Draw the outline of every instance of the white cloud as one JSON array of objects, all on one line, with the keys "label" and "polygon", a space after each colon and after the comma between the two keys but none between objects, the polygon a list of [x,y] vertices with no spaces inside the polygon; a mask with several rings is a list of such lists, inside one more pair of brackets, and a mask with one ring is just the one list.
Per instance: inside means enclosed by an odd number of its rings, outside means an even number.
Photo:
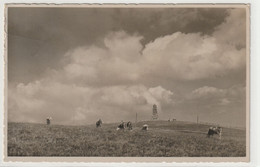
[{"label": "white cloud", "polygon": [[245,40],[245,19],[243,14],[244,10],[230,10],[230,16],[226,18],[226,21],[218,27],[216,29],[212,36],[203,35],[198,33],[192,33],[186,34],[179,32],[173,34],[158,38],[146,45],[143,51],[144,60],[143,61],[143,65],[145,68],[146,75],[152,75],[163,76],[177,80],[195,80],[207,78],[214,78],[217,76],[222,76],[230,74],[233,71],[238,71],[245,68],[246,61]]},{"label": "white cloud", "polygon": [[226,92],[222,89],[219,89],[214,87],[204,86],[205,87],[201,87],[192,91],[191,96],[191,98],[203,98],[216,97],[220,97],[225,96]]},{"label": "white cloud", "polygon": [[226,99],[228,98],[224,98],[220,100],[219,104],[222,105],[226,105],[230,104],[230,100]]},{"label": "white cloud", "polygon": [[232,104],[231,103],[238,105],[238,101],[240,103],[239,105],[243,105],[245,102],[245,95],[246,97],[245,90],[245,86],[241,85],[235,85],[225,89],[222,89],[214,87],[204,86],[196,89],[191,92],[187,97],[188,100],[195,101],[209,105],[216,105],[214,106],[222,105]]},{"label": "white cloud", "polygon": [[109,83],[115,84],[116,83],[133,81],[139,79],[139,70],[138,72],[139,65],[140,55],[142,48],[140,41],[143,38],[140,36],[132,36],[122,31],[108,34],[104,40],[105,47],[90,46],[88,47],[79,47],[70,51],[64,55],[68,62],[56,75],[68,77],[64,81],[71,80],[77,83],[98,84],[103,84],[105,85]]},{"label": "white cloud", "polygon": [[130,35],[123,31],[113,32],[107,35],[104,39],[104,46],[85,46],[79,47],[68,52],[65,56],[68,61],[58,75],[68,77],[64,81],[71,80],[75,82],[95,85],[98,84],[109,85],[137,82],[143,78],[158,76],[164,79],[181,80],[196,80],[209,78],[213,79],[220,76],[226,76],[235,71],[244,70],[246,62],[246,54],[244,46],[241,41],[245,42],[244,36],[245,34],[245,25],[241,25],[243,28],[237,28],[240,24],[244,23],[244,18],[240,18],[243,14],[243,10],[230,10],[230,16],[226,18],[225,22],[216,28],[212,36],[204,35],[197,33],[190,33],[186,34],[179,32],[157,38],[143,47],[141,43],[143,37],[139,35]]},{"label": "white cloud", "polygon": [[22,83],[19,83],[17,86],[17,93],[20,94],[31,97],[32,96],[38,91],[39,91],[40,88],[41,90],[41,83],[38,81],[34,81],[36,82],[30,83],[26,85]]},{"label": "white cloud", "polygon": [[173,92],[169,90],[166,90],[160,86],[156,86],[158,87],[150,88],[149,87],[149,91],[153,97],[155,97],[157,100],[167,102],[172,102],[171,96],[173,95]]},{"label": "white cloud", "polygon": [[116,58],[122,59],[128,62],[133,62],[133,63],[137,61],[137,59],[140,59],[140,51],[141,51],[143,47],[140,41],[144,37],[136,35],[131,36],[123,31],[118,31],[120,32],[115,32],[108,34],[108,36],[104,39],[104,43],[105,45],[108,49],[113,57],[118,57]]},{"label": "white cloud", "polygon": [[[231,10],[230,15],[223,24],[218,27],[212,36],[203,35],[198,33],[192,33],[186,34],[178,32],[155,39],[143,47],[141,41],[143,37],[138,35],[130,35],[123,31],[115,32],[108,34],[103,41],[104,46],[83,46],[73,49],[66,53],[61,61],[63,65],[60,69],[49,69],[46,76],[40,80],[25,84],[21,83],[12,88],[10,86],[8,109],[9,118],[16,121],[20,118],[23,122],[27,119],[33,121],[39,121],[51,115],[57,123],[70,123],[74,120],[83,123],[93,123],[96,119],[103,118],[107,121],[113,122],[123,119],[131,119],[138,112],[141,119],[150,118],[151,110],[153,104],[157,104],[159,109],[167,108],[172,111],[171,107],[174,105],[173,96],[174,94],[172,90],[168,90],[161,86],[163,82],[170,84],[174,81],[183,82],[210,78],[215,79],[219,76],[229,75],[234,71],[238,72],[245,67],[245,50],[243,40],[244,30],[236,27],[243,23],[239,18],[242,15],[236,10]],[[187,99],[192,101],[204,99],[207,103],[230,104],[237,99],[245,96],[245,89],[240,86],[235,86],[228,89],[222,89],[214,87],[204,86],[194,90]],[[156,78],[151,81],[153,86],[148,86],[143,81],[147,78]],[[208,99],[212,99],[211,103]]]},{"label": "white cloud", "polygon": [[203,78],[210,77],[215,74],[221,70],[221,64],[216,63],[212,58],[217,50],[215,39],[212,37],[206,36],[202,36],[199,34],[184,34],[179,32],[157,39],[153,42],[147,44],[143,52],[144,56],[144,67],[146,67],[147,75],[155,74],[159,76],[165,76],[177,80],[191,80]]},{"label": "white cloud", "polygon": [[[62,124],[74,124],[72,123],[83,124],[94,123],[99,117],[107,121],[119,121],[116,119],[129,120],[129,115],[133,116],[132,121],[134,118],[134,114],[138,111],[140,118],[149,119],[152,109],[153,104],[161,105],[161,103],[167,103],[171,100],[172,92],[160,86],[152,88],[148,88],[142,85],[123,86],[125,85],[98,87],[94,87],[80,86],[60,83],[48,80],[39,81],[27,84],[20,84],[14,89],[10,91],[13,92],[9,94],[9,110],[10,116],[19,115],[27,115],[18,121],[43,122],[47,116],[51,116],[54,118],[54,122]],[[15,118],[10,118],[10,121],[18,120]]]}]

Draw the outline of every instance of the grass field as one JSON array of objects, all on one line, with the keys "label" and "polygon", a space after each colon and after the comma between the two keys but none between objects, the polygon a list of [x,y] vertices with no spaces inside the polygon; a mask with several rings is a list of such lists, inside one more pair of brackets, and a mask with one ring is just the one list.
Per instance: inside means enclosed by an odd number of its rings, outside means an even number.
[{"label": "grass field", "polygon": [[[116,156],[131,157],[139,156],[143,157],[241,157],[246,156],[246,134],[244,130],[225,128],[223,130],[223,135],[220,141],[217,135],[212,138],[207,138],[206,135],[209,125],[196,124],[192,123],[186,123],[177,121],[173,122],[163,121],[153,121],[149,122],[139,122],[133,129],[133,131],[115,131],[117,124],[103,124],[101,128],[96,128],[95,125],[79,126],[72,126],[52,125],[48,126],[43,124],[17,123],[8,123],[8,155],[11,156],[93,156],[112,157]],[[149,124],[149,131],[143,131],[140,130],[144,123]]]}]

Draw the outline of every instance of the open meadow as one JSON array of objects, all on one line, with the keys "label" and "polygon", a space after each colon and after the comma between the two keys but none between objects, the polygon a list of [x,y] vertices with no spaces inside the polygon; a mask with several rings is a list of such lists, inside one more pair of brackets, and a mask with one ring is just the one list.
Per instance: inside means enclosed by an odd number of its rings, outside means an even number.
[{"label": "open meadow", "polygon": [[[153,121],[148,122],[140,122],[135,125],[132,131],[126,130],[115,131],[118,124],[103,124],[101,128],[96,128],[95,125],[77,126],[51,125],[24,123],[8,123],[8,156],[81,156],[122,157],[196,157],[242,157],[246,156],[246,135],[245,130],[227,128],[223,128],[223,133],[221,141],[217,135],[210,138],[207,137],[208,125],[181,122],[177,121],[173,122],[163,121]],[[142,131],[141,128],[144,123],[149,125],[148,131]]]}]

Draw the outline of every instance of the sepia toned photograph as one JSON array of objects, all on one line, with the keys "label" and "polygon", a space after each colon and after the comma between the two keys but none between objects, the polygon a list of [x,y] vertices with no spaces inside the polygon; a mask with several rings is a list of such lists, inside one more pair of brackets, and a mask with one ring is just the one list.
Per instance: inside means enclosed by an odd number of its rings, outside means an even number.
[{"label": "sepia toned photograph", "polygon": [[137,158],[141,161],[145,158],[164,158],[168,161],[175,161],[175,158],[192,158],[198,158],[202,161],[213,157],[218,162],[227,161],[223,158],[232,158],[232,161],[249,162],[249,5],[166,5],[6,5],[6,83],[5,121],[6,127],[5,158],[46,158],[57,157],[66,161],[66,158],[94,158],[94,161],[99,161],[103,158],[133,158]]}]

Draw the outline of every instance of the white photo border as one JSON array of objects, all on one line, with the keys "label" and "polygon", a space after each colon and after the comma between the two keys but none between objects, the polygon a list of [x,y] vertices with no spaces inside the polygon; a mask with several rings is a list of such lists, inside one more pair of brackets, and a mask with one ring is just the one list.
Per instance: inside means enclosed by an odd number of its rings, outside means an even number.
[{"label": "white photo border", "polygon": [[159,1],[157,0],[153,1],[143,0],[142,1],[132,0],[133,1],[127,0],[123,1],[115,0],[106,1],[102,0],[98,4],[106,3],[104,4],[140,4],[138,3],[145,4],[184,4],[182,5],[189,4],[189,5],[196,4],[250,4],[250,16],[250,71],[250,116],[250,163],[221,162],[215,163],[202,162],[198,163],[136,163],[138,162],[132,163],[86,163],[70,162],[66,163],[54,162],[42,162],[38,163],[28,162],[5,162],[3,158],[4,156],[4,134],[4,76],[5,78],[4,68],[3,68],[6,62],[4,59],[4,51],[5,45],[4,41],[5,37],[4,22],[5,22],[4,9],[6,3],[34,3],[49,4],[47,3],[56,4],[65,4],[69,3],[76,4],[87,4],[96,3],[96,1],[90,0],[91,1],[81,0],[35,0],[2,0],[0,3],[0,9],[1,13],[0,22],[1,26],[0,45],[1,46],[0,55],[0,74],[1,78],[0,83],[0,99],[1,103],[0,108],[1,117],[0,122],[0,166],[62,166],[105,166],[103,165],[112,166],[174,166],[242,166],[260,166],[260,162],[258,158],[260,151],[258,142],[260,139],[260,132],[258,127],[260,127],[260,115],[258,111],[260,108],[260,104],[257,104],[257,100],[260,99],[260,95],[259,88],[256,86],[260,85],[260,80],[259,76],[257,72],[260,71],[259,62],[260,64],[260,59],[258,55],[260,54],[258,44],[260,43],[259,34],[260,24],[259,20],[260,14],[260,6],[258,1],[242,0],[231,0],[227,1],[221,0],[216,1],[208,0],[186,1],[188,0],[173,0],[175,1],[163,0]]}]

